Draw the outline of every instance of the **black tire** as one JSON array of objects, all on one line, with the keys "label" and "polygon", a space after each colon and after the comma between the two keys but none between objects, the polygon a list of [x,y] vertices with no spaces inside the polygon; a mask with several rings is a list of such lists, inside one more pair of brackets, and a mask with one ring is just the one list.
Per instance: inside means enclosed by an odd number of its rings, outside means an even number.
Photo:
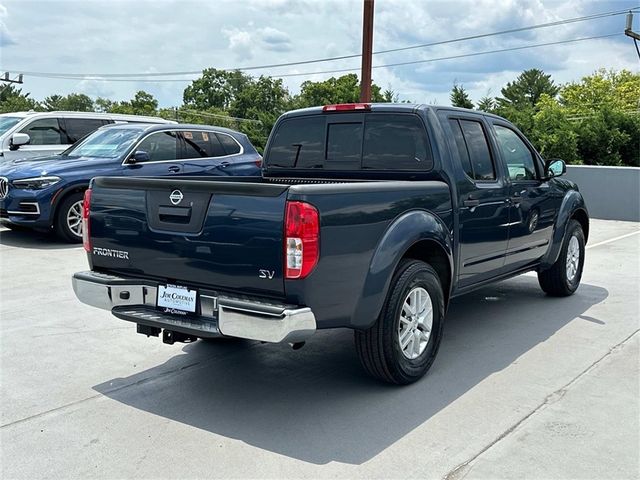
[{"label": "black tire", "polygon": [[59,238],[69,243],[82,243],[82,235],[78,236],[75,232],[73,232],[67,223],[67,216],[72,206],[78,202],[83,200],[84,192],[78,192],[67,196],[62,201],[58,208],[54,222],[54,229]]},{"label": "black tire", "polygon": [[[445,306],[443,291],[438,275],[431,266],[421,261],[409,259],[402,261],[398,267],[391,282],[391,287],[381,313],[375,324],[366,331],[355,331],[355,342],[356,350],[362,365],[367,373],[373,377],[389,383],[398,384],[410,384],[423,377],[434,361],[442,337]],[[409,359],[402,351],[399,338],[400,317],[405,300],[410,292],[418,286],[426,290],[430,297],[433,310],[433,321],[431,333],[423,352],[414,359]]]},{"label": "black tire", "polygon": [[[582,274],[585,256],[585,239],[581,224],[575,220],[570,220],[558,259],[549,269],[538,272],[538,279],[540,286],[544,292],[551,296],[563,297],[571,295],[576,291],[579,286]],[[577,270],[571,279],[567,271],[567,257],[569,253],[569,245],[574,236],[578,242],[579,256]]]}]

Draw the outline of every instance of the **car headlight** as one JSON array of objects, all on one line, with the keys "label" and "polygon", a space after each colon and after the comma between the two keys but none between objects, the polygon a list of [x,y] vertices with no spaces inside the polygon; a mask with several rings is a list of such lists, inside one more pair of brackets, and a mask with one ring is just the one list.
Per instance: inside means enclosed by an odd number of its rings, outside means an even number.
[{"label": "car headlight", "polygon": [[61,180],[60,177],[54,176],[44,176],[42,177],[38,177],[22,179],[12,181],[13,186],[17,188],[24,189],[30,189],[32,190],[43,189],[53,185],[57,183]]}]

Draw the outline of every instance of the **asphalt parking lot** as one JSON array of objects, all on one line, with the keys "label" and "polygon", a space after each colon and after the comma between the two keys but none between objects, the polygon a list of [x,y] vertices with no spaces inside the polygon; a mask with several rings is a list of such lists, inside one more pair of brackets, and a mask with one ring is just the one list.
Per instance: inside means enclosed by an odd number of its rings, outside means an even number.
[{"label": "asphalt parking lot", "polygon": [[382,385],[366,377],[359,367],[350,331],[318,332],[303,349],[239,341],[165,345],[158,339],[135,334],[135,326],[77,302],[70,286],[71,273],[88,268],[82,247],[62,244],[48,237],[0,230],[0,306],[2,407],[0,432],[2,478],[190,478],[201,477],[338,478],[637,478],[640,474],[639,338],[640,298],[640,224],[593,219],[582,285],[574,297],[559,299],[544,296],[534,275],[524,275],[455,300],[450,308],[442,347],[432,370],[422,381],[404,388]]}]

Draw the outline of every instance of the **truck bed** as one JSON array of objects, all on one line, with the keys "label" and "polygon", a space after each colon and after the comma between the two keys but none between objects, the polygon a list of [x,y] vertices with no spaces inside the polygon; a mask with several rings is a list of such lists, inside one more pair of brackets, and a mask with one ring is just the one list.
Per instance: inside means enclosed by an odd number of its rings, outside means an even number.
[{"label": "truck bed", "polygon": [[[314,297],[313,286],[318,281],[330,285],[329,296],[318,308],[332,318],[342,307],[330,301],[333,287],[342,289],[340,298],[344,297],[344,289],[358,294],[377,243],[393,219],[413,208],[436,212],[449,222],[451,207],[448,185],[438,181],[391,181],[289,178],[239,178],[208,180],[201,177],[173,179],[97,177],[92,183],[91,224],[92,253],[89,257],[92,270],[132,277],[142,277],[163,282],[288,301],[298,304],[301,296]],[[286,201],[304,201],[312,204],[319,210],[321,227],[320,260],[313,274],[303,281],[285,280],[283,272],[283,226]],[[182,199],[176,206],[169,198],[176,189],[182,193]]]}]

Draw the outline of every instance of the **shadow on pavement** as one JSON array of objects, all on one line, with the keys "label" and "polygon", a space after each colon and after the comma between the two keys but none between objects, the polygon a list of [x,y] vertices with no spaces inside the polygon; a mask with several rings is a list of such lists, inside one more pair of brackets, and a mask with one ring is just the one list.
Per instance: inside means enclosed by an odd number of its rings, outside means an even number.
[{"label": "shadow on pavement", "polygon": [[75,248],[80,246],[80,244],[72,244],[64,242],[52,233],[47,233],[30,230],[12,230],[4,228],[0,228],[0,245],[30,249],[62,249]]},{"label": "shadow on pavement", "polygon": [[352,333],[346,330],[321,331],[301,350],[293,351],[287,346],[240,342],[217,345],[200,341],[183,347],[184,354],[173,357],[166,363],[129,377],[114,379],[93,387],[97,391],[126,405],[283,455],[315,464],[325,464],[332,461],[354,464],[366,462],[417,427],[493,373],[501,370],[608,296],[607,289],[583,284],[574,296],[560,299],[547,297],[540,291],[536,278],[524,276],[454,300],[449,311],[442,346],[433,367],[424,379],[408,387],[388,386],[369,379],[360,368],[353,346]]}]

